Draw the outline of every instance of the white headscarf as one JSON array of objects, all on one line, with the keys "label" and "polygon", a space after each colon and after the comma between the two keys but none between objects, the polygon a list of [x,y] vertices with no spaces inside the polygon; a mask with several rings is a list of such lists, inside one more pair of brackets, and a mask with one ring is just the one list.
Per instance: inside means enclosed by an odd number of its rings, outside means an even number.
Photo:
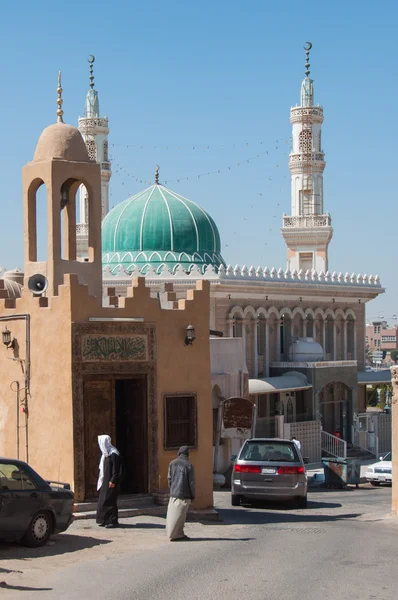
[{"label": "white headscarf", "polygon": [[113,453],[119,455],[118,451],[111,443],[111,439],[109,435],[98,435],[98,443],[102,454],[99,467],[99,476],[97,486],[97,490],[100,490],[103,482],[104,476],[104,464],[105,458],[109,457]]}]

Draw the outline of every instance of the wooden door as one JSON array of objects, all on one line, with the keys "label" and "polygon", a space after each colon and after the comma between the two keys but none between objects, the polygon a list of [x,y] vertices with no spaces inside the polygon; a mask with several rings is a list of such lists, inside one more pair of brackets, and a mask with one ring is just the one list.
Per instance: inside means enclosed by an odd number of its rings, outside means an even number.
[{"label": "wooden door", "polygon": [[114,384],[113,380],[100,380],[96,381],[84,381],[84,404],[85,426],[85,498],[93,498],[98,495],[97,488],[97,484],[101,454],[98,444],[98,435],[106,434],[111,436],[114,441],[115,435],[115,413],[114,390]]}]

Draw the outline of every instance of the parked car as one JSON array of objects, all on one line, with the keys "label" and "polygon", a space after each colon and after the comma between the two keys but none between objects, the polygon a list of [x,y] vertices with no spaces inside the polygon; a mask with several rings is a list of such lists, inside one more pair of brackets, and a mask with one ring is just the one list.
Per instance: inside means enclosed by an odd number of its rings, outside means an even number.
[{"label": "parked car", "polygon": [[294,500],[299,507],[303,508],[307,507],[307,477],[303,459],[294,442],[289,440],[270,438],[253,438],[245,442],[238,456],[230,456],[235,463],[232,471],[231,502],[233,506],[238,506],[245,500]]},{"label": "parked car", "polygon": [[46,481],[26,463],[19,460],[0,458],[0,538],[7,541],[20,541],[25,545],[32,547],[38,547],[46,544],[51,534],[64,531],[71,525],[74,496],[69,485],[60,483]]},{"label": "parked car", "polygon": [[385,455],[380,457],[380,461],[369,466],[365,474],[366,479],[374,486],[378,486],[384,483],[392,484],[392,453],[390,452]]}]

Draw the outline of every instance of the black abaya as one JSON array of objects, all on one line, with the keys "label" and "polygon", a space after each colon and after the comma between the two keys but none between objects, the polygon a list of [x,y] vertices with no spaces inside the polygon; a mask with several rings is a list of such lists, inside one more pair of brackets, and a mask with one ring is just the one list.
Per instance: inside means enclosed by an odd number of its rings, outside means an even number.
[{"label": "black abaya", "polygon": [[[97,507],[97,511],[96,522],[101,525],[106,525],[110,524],[114,525],[118,523],[118,515],[117,500],[120,490],[120,484],[122,477],[122,462],[120,456],[113,452],[110,456],[105,458],[104,465],[104,477],[100,491]],[[109,487],[110,482],[115,484],[115,487]]]}]

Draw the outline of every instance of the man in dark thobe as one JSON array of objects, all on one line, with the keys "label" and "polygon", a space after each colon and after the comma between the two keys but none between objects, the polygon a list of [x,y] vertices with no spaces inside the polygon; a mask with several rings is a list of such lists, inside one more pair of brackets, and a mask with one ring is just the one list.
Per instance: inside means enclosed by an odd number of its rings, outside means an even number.
[{"label": "man in dark thobe", "polygon": [[98,443],[102,453],[99,469],[100,470],[97,488],[100,492],[97,507],[96,523],[107,528],[113,528],[118,526],[118,513],[117,500],[120,490],[120,485],[122,478],[122,461],[118,450],[112,445],[110,436],[101,434],[98,438]]},{"label": "man in dark thobe", "polygon": [[189,461],[189,447],[183,446],[179,449],[177,458],[170,463],[168,473],[168,483],[170,491],[170,498],[167,511],[166,530],[167,535],[171,541],[180,541],[190,539],[184,533],[184,527],[188,510],[191,502],[195,497],[195,482],[194,467]]}]

